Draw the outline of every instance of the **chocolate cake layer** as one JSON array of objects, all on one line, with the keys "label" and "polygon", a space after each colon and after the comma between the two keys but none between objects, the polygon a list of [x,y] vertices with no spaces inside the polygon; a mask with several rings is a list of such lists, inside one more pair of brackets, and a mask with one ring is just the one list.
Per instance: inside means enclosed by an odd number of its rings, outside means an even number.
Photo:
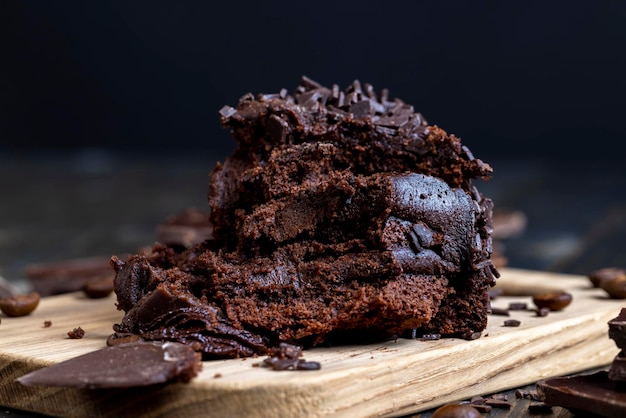
[{"label": "chocolate cake layer", "polygon": [[491,263],[491,203],[472,186],[471,179],[490,175],[491,167],[479,160],[455,137],[434,126],[428,126],[421,115],[398,99],[390,101],[385,90],[379,98],[368,84],[363,90],[358,82],[341,92],[336,85],[328,89],[306,78],[292,96],[283,91],[275,95],[244,96],[236,108],[224,107],[220,112],[223,124],[238,142],[235,152],[211,172],[209,187],[210,217],[213,237],[188,249],[157,243],[149,253],[132,256],[127,260],[113,259],[118,307],[127,313],[114,330],[121,335],[135,334],[146,340],[171,340],[191,344],[208,357],[234,357],[265,353],[282,342],[311,346],[355,335],[372,339],[413,330],[415,334],[459,335],[482,331],[486,325],[489,299],[488,290],[498,273]]}]

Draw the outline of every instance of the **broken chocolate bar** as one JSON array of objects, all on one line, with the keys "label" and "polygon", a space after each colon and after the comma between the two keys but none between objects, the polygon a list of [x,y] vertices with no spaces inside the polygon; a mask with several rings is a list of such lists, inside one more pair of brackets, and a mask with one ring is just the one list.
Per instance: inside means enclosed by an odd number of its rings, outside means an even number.
[{"label": "broken chocolate bar", "polygon": [[150,385],[175,381],[187,382],[197,375],[201,367],[200,355],[187,345],[171,342],[162,343],[150,342],[140,342],[107,347],[69,360],[40,369],[20,377],[18,380],[22,385],[33,386],[39,385],[88,389],[115,388],[125,388]]}]

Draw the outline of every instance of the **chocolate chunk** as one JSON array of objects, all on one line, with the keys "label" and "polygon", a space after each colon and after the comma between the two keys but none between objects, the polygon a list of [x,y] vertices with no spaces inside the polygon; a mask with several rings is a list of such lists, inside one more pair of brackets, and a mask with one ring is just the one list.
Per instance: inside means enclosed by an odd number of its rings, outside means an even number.
[{"label": "chocolate chunk", "polygon": [[528,399],[530,396],[529,392],[525,390],[521,389],[517,389],[515,392],[515,397],[518,399]]},{"label": "chocolate chunk", "polygon": [[432,341],[441,339],[441,334],[425,334],[420,338],[423,340],[428,341]]},{"label": "chocolate chunk", "polygon": [[32,292],[27,294],[21,294],[5,298],[0,298],[0,310],[6,315],[10,317],[19,317],[28,315],[34,311],[38,305],[40,300],[40,295],[36,292]]},{"label": "chocolate chunk", "polygon": [[626,308],[622,308],[619,313],[618,316],[608,321],[608,325],[609,329],[608,334],[609,338],[612,339],[621,350],[626,350]]},{"label": "chocolate chunk", "polygon": [[609,370],[609,378],[614,381],[622,382],[626,382],[626,354],[623,350],[614,359]]},{"label": "chocolate chunk", "polygon": [[67,332],[68,337],[71,339],[81,339],[84,337],[85,333],[85,332],[81,327],[77,327]]},{"label": "chocolate chunk", "polygon": [[116,388],[125,388],[150,385],[175,381],[187,382],[197,375],[201,368],[201,362],[200,355],[194,352],[190,347],[183,344],[170,342],[162,343],[151,342],[126,344],[106,348],[73,358],[63,362],[37,370],[19,378],[20,383],[29,386],[39,385],[91,389]]},{"label": "chocolate chunk", "polygon": [[538,402],[534,401],[529,404],[528,408],[528,412],[531,414],[551,414],[552,412],[552,407],[549,405],[543,402]]},{"label": "chocolate chunk", "polygon": [[487,399],[485,403],[487,405],[492,407],[493,408],[503,409],[507,409],[511,408],[512,405],[507,400],[499,399],[491,398],[493,399]]},{"label": "chocolate chunk", "polygon": [[302,355],[302,351],[301,347],[285,343],[281,343],[277,348],[273,349],[270,357],[264,359],[263,364],[270,367],[274,370],[278,371],[287,370],[319,370],[322,365],[318,362],[308,362],[300,358]]},{"label": "chocolate chunk", "polygon": [[509,316],[510,314],[508,309],[498,308],[491,308],[491,310],[490,314],[494,315],[503,316]]},{"label": "chocolate chunk", "polygon": [[510,302],[508,308],[511,311],[515,311],[526,310],[528,305],[524,302]]},{"label": "chocolate chunk", "polygon": [[544,317],[548,315],[550,311],[549,307],[543,307],[536,309],[536,315],[540,317]]},{"label": "chocolate chunk", "polygon": [[567,377],[561,377],[548,379],[538,382],[536,386],[540,400],[551,406],[560,406],[575,411],[609,417],[618,417],[626,415],[626,391],[620,390],[615,382],[609,379],[608,372],[603,371],[592,374]]},{"label": "chocolate chunk", "polygon": [[513,319],[509,319],[504,321],[504,326],[507,327],[518,327],[521,325],[521,321]]},{"label": "chocolate chunk", "polygon": [[465,340],[474,340],[480,338],[482,334],[480,333],[482,332],[473,332],[472,331],[468,332],[462,333],[460,337]]},{"label": "chocolate chunk", "polygon": [[44,320],[43,326],[44,328],[48,328],[52,326],[52,322],[50,320],[46,320],[45,322]]}]

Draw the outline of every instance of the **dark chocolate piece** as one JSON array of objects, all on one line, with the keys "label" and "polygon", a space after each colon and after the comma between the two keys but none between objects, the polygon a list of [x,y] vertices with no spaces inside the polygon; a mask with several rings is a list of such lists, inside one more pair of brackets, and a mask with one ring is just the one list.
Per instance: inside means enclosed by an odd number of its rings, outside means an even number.
[{"label": "dark chocolate piece", "polygon": [[505,320],[503,324],[504,324],[505,327],[518,327],[521,325],[521,321],[513,319],[508,319],[510,320]]},{"label": "dark chocolate piece", "polygon": [[609,417],[618,417],[626,415],[626,391],[621,390],[617,387],[617,383],[609,379],[608,372],[602,371],[593,374],[568,377],[561,377],[548,379],[538,382],[536,386],[540,400],[549,405],[563,407],[571,410]]},{"label": "dark chocolate piece", "polygon": [[70,359],[60,363],[40,369],[23,376],[18,379],[21,384],[29,386],[41,385],[87,389],[120,388],[126,388],[151,385],[176,381],[187,382],[197,375],[201,368],[201,362],[200,355],[187,345],[169,342],[163,343],[134,343],[109,347]]},{"label": "dark chocolate piece", "polygon": [[608,335],[611,340],[612,339],[620,350],[626,350],[626,308],[622,308],[619,313],[618,316],[608,321],[608,328],[609,326]]},{"label": "dark chocolate piece", "polygon": [[622,350],[614,359],[609,370],[609,378],[614,381],[626,382],[626,353]]},{"label": "dark chocolate piece", "polygon": [[490,314],[500,316],[509,316],[510,314],[508,309],[500,308],[491,308],[491,310]]},{"label": "dark chocolate piece", "polygon": [[237,141],[236,150],[210,173],[209,190],[211,237],[188,248],[181,241],[158,244],[144,254],[113,260],[117,305],[126,315],[113,329],[120,335],[135,334],[146,340],[172,340],[197,345],[206,358],[263,355],[285,341],[307,347],[348,339],[343,336],[357,334],[371,341],[415,329],[415,334],[467,335],[475,339],[486,326],[489,301],[488,292],[499,274],[490,259],[492,251],[492,202],[481,195],[471,181],[489,176],[492,170],[462,145],[460,139],[427,122],[411,106],[356,81],[344,91],[304,78],[293,94],[244,95],[236,108],[225,107],[220,110],[221,122]]},{"label": "dark chocolate piece", "polygon": [[508,310],[513,311],[515,311],[526,310],[528,305],[524,302],[511,302],[510,304],[509,302]]},{"label": "dark chocolate piece", "polygon": [[301,347],[285,343],[281,343],[277,348],[273,349],[270,357],[264,359],[263,364],[277,371],[288,370],[317,370],[321,369],[321,363],[312,361],[307,362],[305,359],[299,358],[303,355]]}]

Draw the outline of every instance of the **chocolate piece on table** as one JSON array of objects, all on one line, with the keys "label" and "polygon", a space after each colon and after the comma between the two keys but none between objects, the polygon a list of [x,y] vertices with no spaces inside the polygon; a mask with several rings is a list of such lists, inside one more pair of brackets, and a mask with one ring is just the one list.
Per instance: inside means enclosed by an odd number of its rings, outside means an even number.
[{"label": "chocolate piece on table", "polygon": [[567,377],[559,377],[542,380],[536,385],[539,398],[548,405],[563,407],[575,412],[591,413],[608,417],[618,417],[626,415],[626,391],[620,390],[617,383],[608,378],[608,372],[603,371],[592,374]]},{"label": "chocolate piece on table", "polygon": [[609,330],[608,333],[610,339],[612,339],[621,350],[626,350],[626,308],[622,308],[618,316],[608,321]]},{"label": "chocolate piece on table", "polygon": [[89,389],[117,388],[126,388],[180,381],[187,382],[197,375],[201,368],[200,355],[194,352],[192,348],[183,344],[170,342],[164,343],[149,342],[124,344],[106,348],[73,358],[69,360],[40,369],[20,377],[18,381],[23,385],[32,386],[40,385]]},{"label": "chocolate piece on table", "polygon": [[626,382],[626,354],[622,350],[615,358],[610,367],[609,372],[609,378],[614,381]]},{"label": "chocolate piece on table", "polygon": [[168,218],[157,226],[157,241],[167,245],[189,248],[206,240],[212,237],[213,228],[209,218],[209,211],[205,211],[195,208],[188,208]]},{"label": "chocolate piece on table", "polygon": [[33,290],[38,292],[42,297],[47,296],[77,291],[81,290],[88,281],[105,275],[114,273],[110,264],[110,257],[105,257],[95,256],[52,262],[32,264],[25,268],[24,273],[26,277],[32,285]]}]

